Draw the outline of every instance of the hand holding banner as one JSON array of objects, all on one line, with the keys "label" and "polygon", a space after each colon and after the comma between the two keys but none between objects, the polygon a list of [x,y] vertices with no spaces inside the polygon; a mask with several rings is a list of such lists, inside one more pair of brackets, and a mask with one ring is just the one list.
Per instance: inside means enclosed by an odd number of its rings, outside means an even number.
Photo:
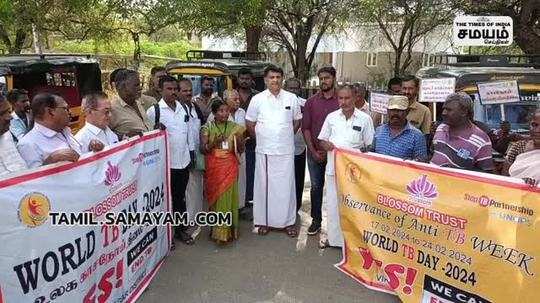
[{"label": "hand holding banner", "polygon": [[[341,223],[345,241],[343,261],[336,266],[355,280],[372,289],[396,294],[404,302],[537,302],[536,286],[540,283],[538,259],[540,255],[540,247],[536,228],[540,221],[538,217],[540,210],[540,187],[533,188],[521,183],[514,183],[511,178],[491,177],[487,174],[464,172],[408,162],[374,154],[360,154],[339,150],[336,154],[336,172]],[[400,172],[388,179],[388,171]]]}]

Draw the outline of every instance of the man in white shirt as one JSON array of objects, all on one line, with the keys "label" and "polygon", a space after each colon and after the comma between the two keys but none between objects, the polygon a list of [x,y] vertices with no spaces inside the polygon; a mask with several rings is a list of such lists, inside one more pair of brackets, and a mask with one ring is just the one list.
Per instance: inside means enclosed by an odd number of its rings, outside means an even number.
[{"label": "man in white shirt", "polygon": [[[160,78],[159,85],[162,95],[162,99],[156,104],[148,109],[146,113],[150,121],[154,121],[156,125],[160,123],[165,126],[169,139],[170,162],[171,170],[170,177],[173,208],[173,212],[185,213],[187,211],[185,198],[186,190],[189,178],[189,167],[191,160],[189,147],[190,143],[189,115],[177,100],[178,96],[178,82],[174,77],[166,75]],[[179,239],[184,243],[188,245],[193,244],[193,239],[186,231],[188,226],[177,226],[175,232],[175,237]]]},{"label": "man in white shirt", "polygon": [[326,118],[318,138],[320,140],[322,148],[328,152],[327,157],[328,160],[325,173],[325,177],[327,181],[326,189],[327,231],[328,238],[327,243],[322,243],[322,246],[343,247],[343,236],[341,230],[339,218],[339,210],[335,180],[334,161],[334,149],[338,148],[355,149],[361,151],[367,151],[372,143],[374,135],[374,127],[371,117],[357,108],[355,108],[356,90],[352,85],[345,85],[338,88],[338,100],[340,109],[329,114]]},{"label": "man in white shirt", "polygon": [[[189,115],[190,139],[190,144],[189,149],[192,156],[192,162],[189,168],[189,178],[186,191],[186,206],[190,222],[194,220],[196,213],[204,211],[204,196],[203,192],[204,172],[204,157],[199,150],[200,142],[200,132],[203,115],[197,104],[194,103],[192,85],[191,79],[186,78],[179,79],[179,88],[178,99],[180,104]],[[201,230],[198,226],[192,233],[192,237],[195,238]]]},{"label": "man in white shirt", "polygon": [[0,176],[2,176],[26,169],[26,164],[15,147],[14,136],[9,130],[10,126],[10,122],[12,119],[12,109],[10,104],[0,93]]},{"label": "man in white shirt", "polygon": [[[295,152],[294,150],[295,158],[294,162],[295,172],[295,183],[296,195],[297,211],[301,208],[302,204],[302,198],[304,186],[306,165],[306,144],[301,130],[298,130],[295,134],[294,140]],[[306,102],[306,99],[300,97],[302,86],[302,84],[300,80],[296,78],[290,78],[285,81],[285,85],[284,89],[294,94],[298,97],[298,101],[302,111],[304,106]]]},{"label": "man in white shirt", "polygon": [[118,142],[118,137],[109,127],[111,112],[111,103],[108,99],[108,96],[102,92],[96,92],[85,96],[82,101],[82,108],[84,112],[86,121],[84,127],[79,130],[75,137],[81,145],[82,151],[84,153],[91,151],[101,151],[106,146],[114,144]]},{"label": "man in white shirt", "polygon": [[253,97],[249,105],[246,116],[246,125],[252,137],[257,139],[253,213],[256,230],[261,235],[266,235],[271,228],[284,229],[289,237],[297,237],[297,231],[295,227],[296,211],[294,172],[294,135],[300,126],[302,116],[296,95],[282,89],[283,75],[283,70],[275,66],[268,66],[263,73],[267,89]]},{"label": "man in white shirt", "polygon": [[35,96],[32,101],[31,106],[35,121],[34,126],[18,143],[17,147],[22,157],[26,162],[29,168],[33,168],[49,164],[65,161],[76,162],[81,154],[81,146],[78,141],[74,138],[68,125],[70,120],[69,107],[66,101],[60,96],[48,93],[42,93]]}]

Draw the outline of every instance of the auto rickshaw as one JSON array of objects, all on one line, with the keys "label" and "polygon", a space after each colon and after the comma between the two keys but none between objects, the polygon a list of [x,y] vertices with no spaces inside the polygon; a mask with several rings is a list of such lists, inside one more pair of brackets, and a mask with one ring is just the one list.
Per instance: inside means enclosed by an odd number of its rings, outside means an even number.
[{"label": "auto rickshaw", "polygon": [[[474,102],[474,119],[486,124],[491,128],[498,128],[501,121],[510,121],[513,131],[524,132],[528,129],[528,115],[540,106],[540,55],[509,55],[505,56],[477,55],[437,55],[435,59],[435,67],[427,67],[418,71],[417,75],[420,79],[433,78],[447,78],[452,77],[456,79],[456,92],[464,92],[471,96]],[[497,81],[504,80],[517,80],[521,102],[500,104],[482,105],[479,99],[477,83]],[[435,120],[441,121],[442,103],[437,103],[435,110]],[[429,104],[433,113],[433,104]]]},{"label": "auto rickshaw", "polygon": [[101,72],[97,60],[89,55],[55,54],[49,54],[37,55],[34,54],[30,55],[6,55],[0,56],[0,83],[3,83],[2,88],[2,93],[6,93],[13,88],[24,89],[28,91],[31,100],[37,93],[48,92],[57,94],[63,97],[70,107],[70,111],[72,118],[70,125],[72,131],[76,132],[84,124],[84,120],[81,110],[81,105],[82,97],[88,93],[102,90],[101,81]]},{"label": "auto rickshaw", "polygon": [[224,90],[235,88],[235,80],[238,75],[238,71],[242,68],[248,68],[252,71],[254,78],[254,89],[261,91],[265,89],[263,74],[264,70],[270,63],[266,62],[266,55],[260,52],[254,53],[246,52],[224,51],[191,50],[186,53],[186,61],[177,60],[169,62],[166,66],[167,73],[178,78],[186,78],[190,79],[193,85],[193,96],[200,94],[201,88],[201,78],[205,75],[214,78],[216,85],[214,89],[217,94],[221,97]]}]

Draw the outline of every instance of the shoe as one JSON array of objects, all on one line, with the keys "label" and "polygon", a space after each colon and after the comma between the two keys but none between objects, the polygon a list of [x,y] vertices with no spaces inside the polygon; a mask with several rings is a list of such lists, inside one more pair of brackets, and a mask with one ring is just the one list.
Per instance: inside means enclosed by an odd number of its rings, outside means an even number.
[{"label": "shoe", "polygon": [[311,236],[314,235],[318,234],[320,232],[321,226],[319,223],[314,223],[316,222],[312,223],[308,229],[307,234]]}]

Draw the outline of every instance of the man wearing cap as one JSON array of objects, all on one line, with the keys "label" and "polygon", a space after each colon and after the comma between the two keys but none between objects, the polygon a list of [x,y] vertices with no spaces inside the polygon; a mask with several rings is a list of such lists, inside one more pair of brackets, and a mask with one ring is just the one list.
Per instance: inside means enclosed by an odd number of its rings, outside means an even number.
[{"label": "man wearing cap", "polygon": [[378,127],[375,133],[374,146],[374,151],[377,153],[404,159],[409,159],[425,161],[427,157],[427,148],[425,138],[421,131],[414,127],[407,120],[407,116],[409,112],[409,105],[407,96],[394,95],[390,97],[387,110],[388,122]]},{"label": "man wearing cap", "polygon": [[326,187],[326,195],[325,199],[327,212],[327,230],[328,240],[320,245],[323,248],[328,246],[337,247],[343,246],[343,237],[340,226],[338,201],[335,181],[334,160],[334,148],[340,148],[353,149],[361,151],[368,151],[372,143],[374,132],[373,123],[371,117],[354,106],[356,98],[356,89],[351,85],[345,85],[338,88],[337,92],[340,109],[329,114],[325,120],[318,136],[319,144],[327,153],[328,160],[325,173]]}]

